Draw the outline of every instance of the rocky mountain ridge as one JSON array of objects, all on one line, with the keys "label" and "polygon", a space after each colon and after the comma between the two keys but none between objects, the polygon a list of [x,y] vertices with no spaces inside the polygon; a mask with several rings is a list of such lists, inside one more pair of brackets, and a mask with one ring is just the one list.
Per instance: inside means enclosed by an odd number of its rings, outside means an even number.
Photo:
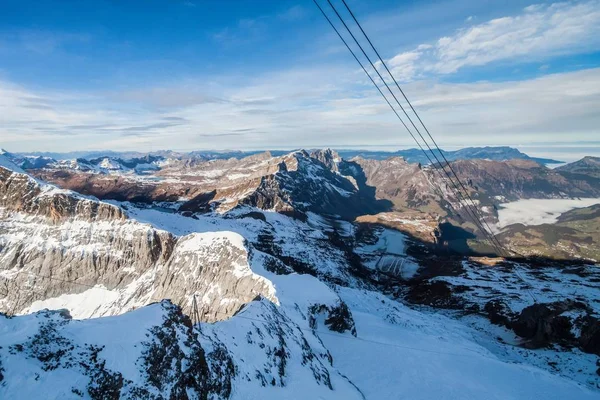
[{"label": "rocky mountain ridge", "polygon": [[[1,398],[40,393],[52,382],[54,397],[100,398],[110,392],[115,398],[186,398],[260,398],[343,398],[444,397],[450,385],[466,397],[486,399],[491,395],[528,399],[536,396],[590,398],[597,397],[598,317],[597,267],[593,265],[565,266],[545,260],[532,264],[509,261],[488,268],[437,247],[435,238],[439,223],[430,224],[422,212],[392,211],[346,219],[336,210],[362,203],[361,196],[376,200],[380,175],[401,181],[422,196],[430,187],[417,185],[432,172],[426,166],[402,176],[408,164],[399,159],[360,168],[360,160],[345,161],[331,151],[316,153],[297,152],[281,157],[264,154],[245,161],[215,161],[183,167],[205,181],[224,179],[243,171],[240,183],[257,170],[257,179],[249,187],[232,185],[228,190],[231,208],[203,210],[194,207],[179,210],[187,201],[161,202],[101,201],[51,186],[7,165],[0,167],[0,308],[15,317],[1,317],[0,328],[12,334],[0,335]],[[74,320],[42,310],[67,308]],[[534,308],[528,293],[547,308]],[[185,315],[198,317],[201,323],[192,326]],[[411,227],[413,235],[404,234],[399,227]],[[169,297],[172,303],[150,304]],[[27,382],[28,391],[20,391],[21,382]],[[115,337],[105,332],[126,332]],[[289,213],[289,205],[300,213]]]},{"label": "rocky mountain ridge", "polygon": [[[0,167],[0,208],[2,235],[0,239],[0,267],[6,291],[17,291],[17,287],[36,287],[35,291],[16,296],[6,296],[1,300],[3,311],[18,312],[33,306],[36,301],[79,293],[93,297],[99,292],[110,301],[101,308],[83,311],[86,317],[117,314],[168,296],[190,312],[193,293],[213,281],[219,292],[204,294],[204,303],[215,303],[208,307],[200,306],[207,320],[223,318],[236,312],[241,305],[259,295],[275,300],[268,284],[248,270],[249,255],[241,237],[231,234],[198,233],[179,237],[130,219],[120,207],[59,189],[39,182],[26,175]],[[181,285],[181,280],[187,280],[189,276],[195,276],[196,284],[189,286]]]},{"label": "rocky mountain ridge", "polygon": [[577,174],[586,175],[595,178],[600,178],[600,157],[586,156],[580,160],[558,167],[557,170]]},{"label": "rocky mountain ridge", "polygon": [[[148,153],[136,152],[92,151],[84,151],[65,153],[41,152],[15,154],[15,157],[29,157],[33,159],[44,158],[58,160],[68,160],[80,158],[91,160],[106,157],[117,159],[131,159],[147,157],[157,157],[165,159],[195,159],[204,161],[211,160],[235,158],[239,159],[268,151],[274,156],[286,155],[291,150],[267,150],[245,151],[226,150],[222,151],[192,151],[188,153],[177,152],[168,150],[161,150]],[[483,147],[468,147],[453,151],[441,150],[448,161],[472,159],[484,159],[502,161],[513,159],[528,159],[543,164],[557,164],[562,162],[552,159],[531,157],[515,148],[504,146],[487,146]],[[381,160],[396,156],[402,157],[411,163],[428,164],[428,160],[419,149],[410,149],[395,151],[379,151],[365,150],[335,149],[344,158],[348,159],[358,156],[362,158]]]},{"label": "rocky mountain ridge", "polygon": [[[506,146],[487,146],[483,147],[469,147],[453,151],[441,150],[441,154],[449,161],[480,159],[499,161],[515,160],[517,159],[530,160],[542,164],[556,164],[561,162],[553,159],[532,157],[514,148]],[[401,157],[410,163],[419,163],[425,165],[430,163],[429,159],[423,153],[420,149],[412,148],[414,149],[401,150],[393,152],[356,150],[339,150],[339,153],[345,158],[361,157],[367,159],[383,160],[392,157]],[[440,153],[436,150],[435,155],[440,161],[444,161]],[[432,161],[435,161],[435,156],[428,154]]]},{"label": "rocky mountain ridge", "polygon": [[[154,162],[153,168],[128,168],[119,163],[114,169],[82,168],[82,163],[63,162],[28,171],[40,179],[52,182],[56,185],[105,200],[128,201],[141,204],[153,205],[162,202],[173,210],[191,215],[195,213],[226,212],[237,207],[247,206],[284,213],[305,220],[308,212],[350,220],[369,215],[391,213],[393,219],[404,219],[408,215],[420,213],[420,220],[428,219],[427,225],[449,223],[466,231],[447,242],[457,250],[465,251],[494,252],[473,219],[464,199],[458,198],[444,174],[430,166],[409,163],[399,157],[380,160],[357,158],[345,160],[337,152],[327,149],[312,152],[298,151],[278,156],[267,152],[240,158],[206,160],[178,159],[159,160],[146,158],[135,161]],[[503,161],[477,160],[455,161],[450,164],[469,192],[475,206],[488,225],[493,226],[498,222],[498,210],[502,203],[529,198],[564,198],[577,197],[600,198],[600,179],[547,168],[530,160],[517,160]],[[395,225],[410,234],[417,233],[409,224]],[[475,235],[473,243],[463,240],[470,235]],[[387,216],[379,221],[390,220]],[[554,252],[559,257],[564,253]]]},{"label": "rocky mountain ridge", "polygon": [[[193,200],[200,207],[207,207],[212,203],[226,210],[247,194],[270,190],[286,181],[285,175],[293,175],[282,189],[294,192],[290,185],[296,184],[296,193],[303,194],[298,178],[304,178],[302,184],[325,182],[333,184],[333,191],[342,194],[358,192],[362,202],[378,200],[368,198],[376,195],[379,200],[389,200],[402,209],[426,209],[430,206],[443,215],[451,211],[444,202],[452,197],[449,183],[430,167],[409,163],[400,157],[383,160],[371,160],[360,158],[345,161],[336,151],[322,150],[311,153],[300,151],[277,156],[267,152],[239,159],[197,161],[171,159],[159,161],[155,158],[141,160],[154,167],[135,172],[135,168],[128,170],[119,163],[119,168],[99,170],[81,168],[78,162],[72,168],[67,162],[30,170],[34,175],[63,187],[104,199],[151,202],[156,201],[177,201],[181,199]],[[580,176],[576,180],[562,172],[546,168],[530,160],[511,160],[505,161],[472,160],[452,162],[452,167],[474,194],[483,193],[486,198],[480,200],[492,205],[501,197],[508,201],[524,198],[587,197],[600,196],[600,179]],[[367,203],[363,215],[376,211],[390,211],[391,204],[376,206]],[[318,184],[313,190],[324,194]],[[348,202],[337,201],[334,208]],[[298,199],[296,203],[304,203],[307,199]],[[287,203],[280,197],[279,204]],[[456,199],[449,200],[460,205]],[[301,160],[300,170],[297,160]],[[323,167],[333,173],[328,174]],[[186,206],[191,209],[193,203]]]}]

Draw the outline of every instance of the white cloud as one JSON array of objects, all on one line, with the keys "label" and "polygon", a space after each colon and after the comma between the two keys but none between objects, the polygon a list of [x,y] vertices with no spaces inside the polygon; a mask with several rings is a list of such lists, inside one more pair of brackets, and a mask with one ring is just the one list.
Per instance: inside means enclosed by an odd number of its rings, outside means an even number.
[{"label": "white cloud", "polygon": [[388,61],[394,66],[392,71],[404,81],[426,76],[428,74],[449,74],[470,66],[480,66],[500,61],[540,61],[561,55],[576,54],[600,49],[600,0],[592,0],[581,3],[566,2],[528,6],[519,15],[499,18],[458,30],[452,35],[443,37],[432,43],[418,46],[414,50],[398,54]]},{"label": "white cloud", "polygon": [[[410,138],[360,70],[348,70],[347,66],[316,66],[269,73],[261,76],[234,76],[206,77],[135,89],[89,93],[32,90],[0,80],[0,145],[14,151],[46,150],[59,151],[88,149],[143,150],[172,148],[177,150],[239,148],[287,148],[325,146],[413,146]],[[421,44],[390,59],[388,63],[400,80],[406,82],[405,91],[440,144],[462,146],[472,145],[553,142],[597,139],[600,117],[600,68],[552,75],[526,81],[458,84],[433,82],[429,78],[433,75],[453,73],[461,68],[509,60],[545,60],[553,56],[600,48],[600,0],[591,0],[581,3],[559,3],[529,6],[516,16],[500,18],[483,23],[470,22],[468,27],[433,42]],[[252,30],[261,24],[253,20],[244,20],[238,27]],[[290,9],[291,15],[298,16],[299,10]]]},{"label": "white cloud", "polygon": [[432,46],[422,45],[414,51],[401,53],[390,59],[387,63],[394,75],[396,79],[403,81],[407,81],[414,77],[417,72],[417,63],[421,57],[424,51],[428,50]]},{"label": "white cloud", "polygon": [[[91,149],[133,150],[170,149],[180,150],[237,148],[241,149],[331,146],[357,147],[370,146],[413,146],[411,139],[376,91],[353,85],[354,73],[345,74],[336,69],[311,69],[290,71],[216,89],[224,101],[216,102],[197,102],[191,94],[197,94],[198,85],[177,85],[173,88],[184,98],[192,98],[189,103],[156,108],[154,96],[163,96],[167,88],[163,86],[160,90],[148,89],[145,104],[139,104],[145,98],[140,92],[137,97],[93,96],[76,93],[43,93],[0,82],[0,146],[13,151],[51,150],[56,151]],[[456,84],[419,81],[405,85],[405,91],[440,145],[464,146],[494,144],[518,144],[591,140],[598,137],[600,98],[600,68],[552,75],[527,81]]]}]

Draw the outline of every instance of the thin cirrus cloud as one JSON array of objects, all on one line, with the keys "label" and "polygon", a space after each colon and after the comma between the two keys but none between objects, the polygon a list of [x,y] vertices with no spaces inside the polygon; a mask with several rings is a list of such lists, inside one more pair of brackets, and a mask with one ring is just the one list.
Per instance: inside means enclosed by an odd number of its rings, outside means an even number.
[{"label": "thin cirrus cloud", "polygon": [[69,45],[79,45],[87,43],[91,41],[90,35],[83,33],[58,32],[54,31],[35,29],[25,29],[21,30],[0,32],[0,53],[10,54],[12,51],[23,50],[28,53],[32,53],[43,56],[49,55]]},{"label": "thin cirrus cloud", "polygon": [[268,38],[267,35],[273,23],[280,24],[288,24],[297,22],[303,20],[308,14],[308,10],[300,5],[295,5],[279,13],[267,15],[263,15],[253,18],[247,18],[241,19],[234,24],[226,27],[210,35],[214,41],[223,45],[229,46],[234,45],[246,45],[260,39]]},{"label": "thin cirrus cloud", "polygon": [[486,22],[463,28],[451,35],[442,37],[432,43],[424,43],[411,50],[400,53],[388,60],[392,70],[399,79],[406,81],[428,77],[432,75],[442,75],[454,73],[465,67],[481,66],[500,61],[540,61],[559,56],[583,53],[600,49],[600,1],[592,0],[581,3],[567,2],[526,6],[519,15],[493,19]]},{"label": "thin cirrus cloud", "polygon": [[214,96],[205,94],[202,87],[183,85],[178,86],[164,87],[155,87],[111,93],[107,94],[112,100],[120,102],[127,102],[141,104],[147,107],[162,109],[174,108],[200,104],[225,102],[224,99]]}]

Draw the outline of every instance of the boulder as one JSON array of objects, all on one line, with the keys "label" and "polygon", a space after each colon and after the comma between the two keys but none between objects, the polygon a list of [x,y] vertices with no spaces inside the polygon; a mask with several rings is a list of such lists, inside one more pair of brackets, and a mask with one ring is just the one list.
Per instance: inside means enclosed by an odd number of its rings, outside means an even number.
[{"label": "boulder", "polygon": [[551,303],[537,303],[523,309],[520,314],[516,317],[512,323],[512,327],[516,334],[529,340],[529,345],[533,347],[541,347],[552,343],[556,343],[564,345],[573,345],[577,343],[576,338],[572,332],[573,322],[569,317],[562,314],[568,311],[577,310],[586,310],[587,308],[585,304],[579,302],[568,300]]}]

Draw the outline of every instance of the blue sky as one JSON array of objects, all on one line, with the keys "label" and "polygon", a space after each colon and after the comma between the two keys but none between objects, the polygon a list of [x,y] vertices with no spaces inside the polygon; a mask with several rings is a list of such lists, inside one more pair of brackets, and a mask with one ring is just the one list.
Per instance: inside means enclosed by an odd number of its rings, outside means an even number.
[{"label": "blue sky", "polygon": [[[154,150],[290,148],[323,146],[396,148],[414,145],[310,0],[294,1],[176,1],[0,1],[0,145],[12,151],[64,151],[88,149]],[[447,147],[500,144],[549,147],[600,140],[600,1],[560,2],[504,1],[381,1],[348,0],[439,143]]]}]

